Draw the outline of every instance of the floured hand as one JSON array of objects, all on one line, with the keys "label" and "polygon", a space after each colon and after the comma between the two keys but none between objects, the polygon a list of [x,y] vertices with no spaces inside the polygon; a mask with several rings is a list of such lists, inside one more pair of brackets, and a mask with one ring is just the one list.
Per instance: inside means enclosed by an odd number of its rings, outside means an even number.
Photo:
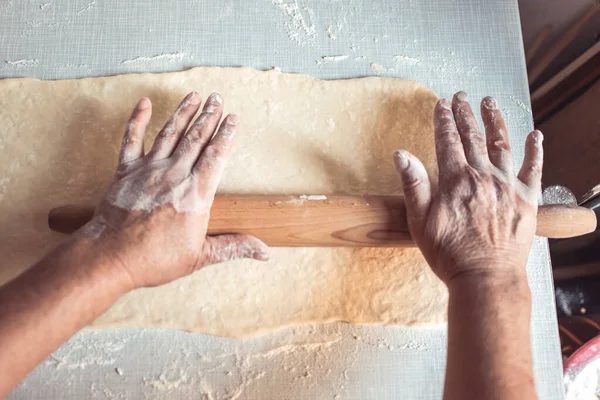
[{"label": "floured hand", "polygon": [[151,115],[151,102],[146,98],[140,100],[130,119],[123,139],[117,172],[92,220],[77,233],[77,237],[95,239],[106,256],[112,259],[131,281],[132,287],[156,286],[187,275],[207,265],[238,258],[268,259],[268,247],[260,240],[252,236],[236,234],[206,237],[211,205],[237,132],[238,117],[232,114],[225,117],[219,126],[223,111],[223,101],[217,93],[210,96],[198,118],[191,123],[201,104],[201,97],[195,91],[185,98],[157,136],[150,151],[144,156],[143,140]]},{"label": "floured hand", "polygon": [[435,108],[434,115],[436,150],[439,169],[439,192],[433,193],[425,168],[419,160],[404,150],[394,153],[394,162],[401,175],[411,234],[435,273],[447,284],[459,275],[488,276],[516,273],[523,277],[528,255],[534,235],[538,200],[541,184],[542,158],[542,134],[538,131],[531,132],[526,141],[524,162],[516,178],[513,172],[511,155],[505,124],[500,111],[494,99],[487,97],[481,103],[481,114],[485,126],[486,140],[481,133],[464,92],[459,92],[453,97],[452,106],[447,99],[440,100]]}]

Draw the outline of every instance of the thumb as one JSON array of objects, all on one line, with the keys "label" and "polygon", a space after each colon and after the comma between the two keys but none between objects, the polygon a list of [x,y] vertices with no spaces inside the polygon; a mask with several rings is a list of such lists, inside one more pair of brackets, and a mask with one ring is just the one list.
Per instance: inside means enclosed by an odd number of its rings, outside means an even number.
[{"label": "thumb", "polygon": [[269,258],[269,249],[267,245],[259,239],[253,236],[244,234],[225,234],[216,236],[206,237],[203,250],[204,257],[202,261],[202,266],[210,264],[214,264],[231,260],[242,258],[250,258],[261,261],[267,261]]},{"label": "thumb", "polygon": [[407,216],[410,227],[414,226],[413,223],[423,221],[427,216],[430,206],[432,197],[431,190],[431,186],[427,172],[421,161],[405,150],[399,150],[394,153],[393,158],[395,166],[400,175],[407,209]]}]

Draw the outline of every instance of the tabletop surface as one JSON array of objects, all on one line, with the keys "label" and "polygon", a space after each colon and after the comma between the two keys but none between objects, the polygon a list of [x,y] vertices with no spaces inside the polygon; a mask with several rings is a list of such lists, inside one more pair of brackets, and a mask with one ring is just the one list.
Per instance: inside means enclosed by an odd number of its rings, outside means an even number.
[{"label": "tabletop surface", "polygon": [[[105,0],[39,1],[3,1],[0,5],[0,77],[34,77],[42,79],[58,79],[140,72],[176,71],[199,65],[248,66],[260,69],[280,68],[283,72],[302,73],[326,79],[381,75],[417,80],[441,96],[448,97],[458,90],[465,90],[474,101],[491,94],[497,98],[506,117],[515,162],[522,160],[525,136],[533,128],[520,28],[517,1],[439,0],[434,2],[411,0],[229,0],[212,2],[191,0],[110,2]],[[292,328],[253,339],[235,340],[168,330],[132,329],[81,332],[34,371],[11,395],[12,399],[47,398],[75,399],[96,398],[306,399],[428,399],[441,397],[445,365],[446,327],[419,328],[348,325],[340,322]],[[547,240],[536,237],[527,266],[533,298],[532,335],[535,375],[538,393],[542,399],[562,399],[562,371]]]}]

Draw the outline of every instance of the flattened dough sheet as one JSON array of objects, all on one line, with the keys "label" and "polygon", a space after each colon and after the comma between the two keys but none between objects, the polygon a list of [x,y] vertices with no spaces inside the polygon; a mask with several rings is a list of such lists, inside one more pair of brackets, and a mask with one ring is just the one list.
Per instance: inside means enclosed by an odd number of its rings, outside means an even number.
[{"label": "flattened dough sheet", "polygon": [[[147,136],[147,146],[186,93],[196,89],[204,98],[216,90],[224,96],[226,111],[239,113],[243,127],[218,192],[245,194],[400,194],[400,185],[390,157],[394,149],[405,148],[420,157],[431,175],[436,178],[432,117],[436,96],[418,83],[390,78],[368,78],[332,81],[317,80],[308,76],[240,68],[201,67],[177,73],[128,75],[60,81],[41,81],[30,79],[7,79],[0,82],[0,220],[1,284],[15,276],[60,242],[63,236],[47,229],[47,212],[53,207],[66,204],[97,204],[114,172],[119,146],[130,112],[140,97],[147,96],[153,101],[153,117]],[[243,260],[211,266],[162,287],[137,290],[125,296],[94,323],[92,327],[163,327],[234,337],[252,336],[295,324],[341,320],[359,324],[427,324],[444,322],[448,297],[443,284],[433,275],[417,249],[273,248],[270,262]]]}]

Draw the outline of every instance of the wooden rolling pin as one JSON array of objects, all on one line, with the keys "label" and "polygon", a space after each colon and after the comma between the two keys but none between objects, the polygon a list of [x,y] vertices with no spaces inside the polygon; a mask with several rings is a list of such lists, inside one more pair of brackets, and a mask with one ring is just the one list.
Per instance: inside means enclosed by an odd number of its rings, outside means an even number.
[{"label": "wooden rolling pin", "polygon": [[[415,245],[408,231],[405,205],[402,197],[394,196],[272,196],[243,196],[225,195],[216,197],[212,208],[208,231],[210,235],[235,232],[251,234],[261,239],[270,246],[339,247],[410,247]],[[537,235],[552,238],[562,238],[578,236],[594,231],[596,227],[595,213],[587,208],[564,205],[539,206],[537,224]],[[73,233],[92,218],[95,208],[70,205],[50,210],[48,222],[50,229],[64,233]]]}]

